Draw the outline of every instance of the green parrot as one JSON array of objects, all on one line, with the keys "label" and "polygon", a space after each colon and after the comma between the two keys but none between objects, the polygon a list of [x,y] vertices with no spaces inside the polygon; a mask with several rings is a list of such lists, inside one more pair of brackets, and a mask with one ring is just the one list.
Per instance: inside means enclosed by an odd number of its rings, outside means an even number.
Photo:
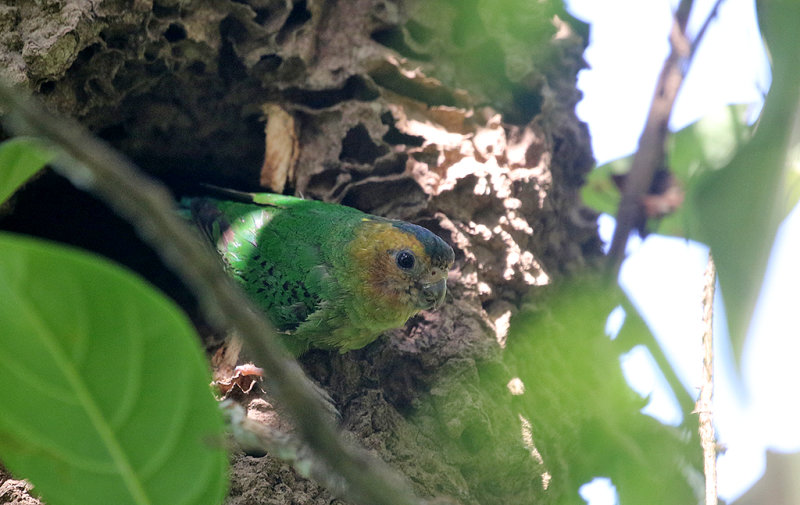
[{"label": "green parrot", "polygon": [[218,189],[225,199],[193,198],[184,200],[194,222],[215,245],[227,269],[285,337],[284,342],[291,352],[298,356],[310,348],[336,349],[342,352],[361,348],[375,340],[384,331],[401,326],[418,311],[439,308],[446,295],[446,278],[454,260],[454,251],[446,242],[425,228],[410,223],[373,216],[349,207],[288,196],[264,193],[254,194]]}]

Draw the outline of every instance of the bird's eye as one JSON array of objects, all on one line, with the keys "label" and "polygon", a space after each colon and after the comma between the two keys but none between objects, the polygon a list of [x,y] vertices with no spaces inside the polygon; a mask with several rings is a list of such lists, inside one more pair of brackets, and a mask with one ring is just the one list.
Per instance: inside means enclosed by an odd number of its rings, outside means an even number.
[{"label": "bird's eye", "polygon": [[396,256],[396,263],[401,269],[408,270],[413,268],[415,264],[415,259],[414,254],[409,251],[403,251],[399,252]]}]

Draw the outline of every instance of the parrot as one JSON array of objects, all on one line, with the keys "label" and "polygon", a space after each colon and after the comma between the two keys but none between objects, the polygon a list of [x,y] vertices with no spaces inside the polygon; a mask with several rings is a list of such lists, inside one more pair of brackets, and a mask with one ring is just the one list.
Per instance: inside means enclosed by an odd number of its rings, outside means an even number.
[{"label": "parrot", "polygon": [[244,290],[277,330],[289,351],[297,357],[312,348],[337,350],[342,353],[361,348],[374,341],[385,331],[403,326],[408,319],[422,310],[435,310],[443,304],[446,293],[446,279],[454,261],[454,250],[444,240],[425,228],[408,222],[369,215],[351,207],[309,199],[269,193],[248,193],[216,187],[219,196],[185,198],[182,203],[195,224],[217,250],[228,273]]}]

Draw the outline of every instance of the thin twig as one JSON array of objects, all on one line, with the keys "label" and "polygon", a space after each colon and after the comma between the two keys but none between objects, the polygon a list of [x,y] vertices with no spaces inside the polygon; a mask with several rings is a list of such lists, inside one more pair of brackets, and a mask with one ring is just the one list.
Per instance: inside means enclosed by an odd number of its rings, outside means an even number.
[{"label": "thin twig", "polygon": [[240,290],[234,288],[214,257],[185,224],[177,217],[172,200],[164,187],[140,172],[129,160],[89,133],[75,122],[54,116],[32,101],[24,99],[10,88],[0,82],[0,105],[18,121],[8,121],[7,126],[17,132],[31,133],[45,138],[60,148],[65,155],[56,165],[57,169],[77,186],[96,193],[112,208],[131,222],[139,233],[195,293],[208,320],[220,330],[234,330],[243,340],[258,363],[269,371],[277,398],[292,416],[300,435],[327,464],[347,481],[351,497],[357,502],[365,504],[410,505],[419,503],[403,480],[385,464],[344,442],[327,417],[311,384],[295,360],[291,358],[276,338],[275,332]]},{"label": "thin twig", "polygon": [[712,20],[717,16],[719,8],[724,0],[717,0],[709,13],[691,45],[691,55],[694,56],[700,43],[702,40]]},{"label": "thin twig", "polygon": [[705,490],[705,505],[717,505],[717,479],[716,466],[717,450],[713,422],[713,388],[714,384],[713,367],[713,307],[716,279],[716,272],[713,257],[709,254],[708,264],[704,276],[703,313],[704,330],[702,340],[704,354],[703,359],[703,381],[695,410],[699,415],[699,431],[704,458]]},{"label": "thin twig", "polygon": [[690,42],[686,35],[686,28],[693,4],[692,0],[682,0],[674,15],[674,20],[669,37],[671,50],[662,68],[642,135],[623,188],[617,214],[617,223],[608,255],[608,271],[611,279],[616,279],[625,256],[625,251],[629,235],[642,216],[642,200],[649,190],[656,172],[664,165],[666,153],[665,149],[669,122],[676,97],[692,59],[694,52],[702,39],[711,20],[716,14],[721,0],[717,1],[694,41]]}]

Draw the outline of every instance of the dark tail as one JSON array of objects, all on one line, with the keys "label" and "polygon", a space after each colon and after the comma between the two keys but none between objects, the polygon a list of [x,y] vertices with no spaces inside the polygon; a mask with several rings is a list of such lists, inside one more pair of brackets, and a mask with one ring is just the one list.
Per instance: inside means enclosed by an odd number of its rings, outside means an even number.
[{"label": "dark tail", "polygon": [[215,197],[221,199],[230,200],[245,203],[256,203],[253,193],[245,192],[217,186],[205,183],[201,183],[200,186],[207,190],[208,196]]}]

